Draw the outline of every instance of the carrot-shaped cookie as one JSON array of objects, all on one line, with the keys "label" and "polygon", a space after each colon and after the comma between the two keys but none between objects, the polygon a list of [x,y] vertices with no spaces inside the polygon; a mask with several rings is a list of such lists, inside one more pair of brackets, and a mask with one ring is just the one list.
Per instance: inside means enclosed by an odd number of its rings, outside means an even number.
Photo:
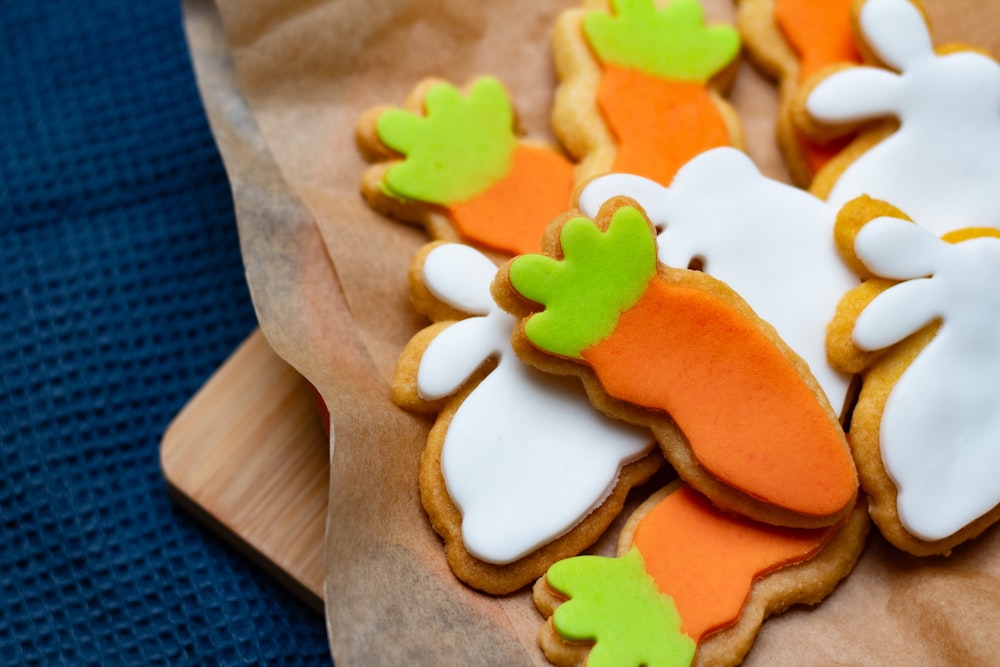
[{"label": "carrot-shaped cookie", "polygon": [[855,20],[863,52],[872,54],[885,67],[861,66],[842,68],[815,79],[801,91],[794,110],[796,123],[817,136],[862,128],[856,140],[818,173],[810,189],[837,208],[863,194],[889,203],[937,234],[964,227],[1000,227],[1000,117],[1000,64],[988,55],[967,47],[935,50],[927,21],[918,6],[909,0],[866,0],[856,11]]},{"label": "carrot-shaped cookie", "polygon": [[744,152],[725,147],[706,151],[681,168],[668,188],[633,174],[608,174],[591,181],[581,192],[578,203],[583,215],[596,216],[603,202],[621,194],[637,201],[657,229],[659,258],[666,265],[679,268],[698,267],[735,290],[807,364],[837,413],[844,410],[852,376],[832,368],[827,360],[826,329],[843,294],[857,284],[857,278],[841,258],[833,238],[836,210],[805,190],[765,177]]},{"label": "carrot-shaped cookie", "polygon": [[814,75],[833,65],[861,63],[861,57],[855,44],[851,24],[851,0],[738,0],[738,25],[749,55],[763,70],[778,80],[780,104],[776,127],[778,143],[793,182],[802,187],[809,186],[814,175],[822,166],[847,145],[850,137],[842,137],[824,142],[817,142],[802,134],[792,122],[791,108],[797,90]]},{"label": "carrot-shaped cookie", "polygon": [[485,77],[478,79],[464,92],[442,81],[428,80],[417,87],[405,108],[376,107],[363,114],[356,131],[358,147],[374,165],[366,171],[362,181],[362,194],[374,209],[404,221],[422,224],[436,240],[462,240],[482,247],[511,254],[537,250],[546,223],[569,207],[574,183],[574,165],[554,148],[521,140],[515,132],[515,116],[507,93],[497,79]]},{"label": "carrot-shaped cookie", "polygon": [[853,448],[862,485],[871,498],[872,517],[886,538],[903,550],[918,555],[946,553],[1000,520],[1000,402],[1000,233],[991,229],[964,230],[941,239],[921,225],[921,219],[900,220],[901,213],[867,198],[850,203],[838,219],[838,236],[843,250],[865,281],[846,295],[831,326],[830,353],[834,364],[863,374],[862,388],[850,427]]},{"label": "carrot-shaped cookie", "polygon": [[839,421],[806,366],[731,288],[701,272],[671,268],[658,263],[654,229],[639,209],[622,199],[611,199],[594,221],[581,216],[567,216],[552,223],[544,255],[521,255],[503,266],[493,286],[500,305],[522,318],[512,341],[519,356],[547,371],[581,375],[594,404],[611,415],[649,425],[680,476],[721,506],[768,523],[806,527],[832,524],[848,511],[857,493],[857,477]]},{"label": "carrot-shaped cookie", "polygon": [[628,490],[648,479],[663,463],[650,431],[608,418],[593,409],[576,379],[550,376],[521,362],[509,346],[515,319],[495,305],[489,289],[497,268],[489,258],[466,244],[436,243],[427,246],[416,256],[411,271],[411,293],[416,307],[436,322],[416,335],[401,355],[393,385],[394,400],[403,407],[438,414],[421,459],[419,480],[422,502],[436,531],[443,537],[448,561],[455,574],[469,585],[491,593],[509,593],[534,581],[554,561],[579,553],[596,541],[621,510]]},{"label": "carrot-shaped cookie", "polygon": [[634,512],[620,537],[617,558],[581,556],[558,562],[535,584],[534,595],[536,605],[548,619],[539,634],[539,643],[550,662],[564,666],[673,667],[696,665],[716,667],[739,664],[749,651],[765,618],[794,604],[816,604],[823,600],[852,569],[862,550],[869,523],[862,503],[838,526],[809,529],[773,527],[717,510],[702,496],[679,482],[660,490]]},{"label": "carrot-shaped cookie", "polygon": [[610,171],[639,174],[667,185],[679,166],[709,147],[742,144],[742,129],[733,109],[722,98],[720,93],[728,84],[737,65],[740,43],[737,31],[730,26],[705,24],[701,5],[695,0],[671,0],[661,9],[650,0],[612,0],[610,11],[577,9],[565,11],[558,19],[553,38],[553,53],[560,81],[553,111],[553,127],[568,151],[580,160],[579,182]]}]

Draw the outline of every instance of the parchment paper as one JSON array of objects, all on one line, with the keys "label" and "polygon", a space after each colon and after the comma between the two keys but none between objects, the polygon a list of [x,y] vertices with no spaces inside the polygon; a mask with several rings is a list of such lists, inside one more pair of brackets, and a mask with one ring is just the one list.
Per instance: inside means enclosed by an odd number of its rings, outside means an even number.
[{"label": "parchment paper", "polygon": [[[411,256],[426,240],[422,232],[371,213],[360,197],[357,186],[365,165],[352,143],[355,120],[374,104],[400,104],[420,78],[437,75],[461,86],[483,72],[499,76],[507,85],[528,135],[552,139],[547,119],[555,82],[547,38],[558,11],[578,4],[573,0],[482,2],[462,0],[183,0],[185,26],[206,111],[231,181],[247,278],[262,330],[274,349],[318,388],[332,413],[330,511],[327,527],[326,605],[331,651],[338,665],[546,665],[534,642],[540,619],[526,592],[500,598],[481,595],[461,585],[446,567],[442,549],[419,506],[415,470],[429,422],[399,410],[389,400],[389,384],[398,353],[411,335],[425,324],[409,306],[405,275]],[[819,608],[791,610],[766,622],[746,665],[983,665],[1000,663],[1000,532],[994,529],[948,558],[918,559],[901,554],[874,534],[856,571]],[[767,175],[786,179],[774,142],[775,92],[772,85],[744,64],[731,96],[744,120],[748,151]],[[939,43],[961,39],[1000,54],[1000,4],[974,0],[924,0]],[[705,0],[710,18],[732,21],[734,7],[724,0]],[[608,554],[615,528],[593,551]]]}]

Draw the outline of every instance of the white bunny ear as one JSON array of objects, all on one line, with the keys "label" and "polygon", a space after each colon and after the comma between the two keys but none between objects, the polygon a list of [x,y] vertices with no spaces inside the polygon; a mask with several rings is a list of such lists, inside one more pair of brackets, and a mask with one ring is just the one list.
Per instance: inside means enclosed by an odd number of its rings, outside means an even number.
[{"label": "white bunny ear", "polygon": [[692,193],[701,193],[706,195],[723,192],[741,184],[758,182],[763,179],[759,169],[750,157],[742,151],[732,147],[727,146],[710,149],[697,155],[679,169],[670,184],[670,191],[675,192],[683,190]]},{"label": "white bunny ear", "polygon": [[906,69],[913,61],[934,55],[932,39],[923,15],[909,0],[868,0],[861,9],[859,17],[861,31],[871,47],[882,61],[888,65],[901,71]]},{"label": "white bunny ear", "polygon": [[471,315],[487,315],[494,306],[494,302],[489,289],[498,267],[486,256],[470,246],[454,243],[450,243],[434,248],[425,259],[422,272],[425,285],[432,294],[446,304]]},{"label": "white bunny ear", "polygon": [[603,203],[615,196],[627,196],[640,204],[654,223],[658,223],[655,212],[661,200],[667,196],[667,189],[655,181],[636,175],[621,173],[616,173],[599,177],[590,182],[579,195],[578,206],[584,215],[591,218],[596,217]]},{"label": "white bunny ear", "polygon": [[852,334],[853,342],[862,350],[873,351],[888,347],[904,339],[922,329],[940,315],[940,304],[935,301],[931,279],[919,279],[894,285],[879,295],[866,306],[857,319]]},{"label": "white bunny ear", "polygon": [[922,227],[907,221],[891,217],[881,217],[867,223],[856,235],[854,249],[859,260],[876,275],[894,280],[908,280],[932,275],[940,265],[941,253],[948,250],[950,246]]},{"label": "white bunny ear", "polygon": [[436,336],[425,350],[419,362],[417,377],[417,388],[419,396],[426,400],[435,400],[455,393],[487,359],[498,353],[498,343],[496,335],[496,328],[489,318],[474,317],[459,321],[449,326]]},{"label": "white bunny ear", "polygon": [[901,106],[901,78],[888,70],[870,67],[852,67],[837,72],[819,82],[806,99],[806,109],[810,116],[822,123],[832,124],[853,123],[897,114]]}]

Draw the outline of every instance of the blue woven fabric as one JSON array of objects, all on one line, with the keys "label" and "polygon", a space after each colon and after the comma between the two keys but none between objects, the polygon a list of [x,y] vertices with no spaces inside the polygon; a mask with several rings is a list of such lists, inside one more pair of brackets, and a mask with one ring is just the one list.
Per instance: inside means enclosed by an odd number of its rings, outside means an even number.
[{"label": "blue woven fabric", "polygon": [[0,437],[0,665],[141,665],[329,664],[323,620],[169,501],[158,462],[159,441],[167,425],[188,399],[256,325],[244,279],[228,185],[199,101],[185,43],[178,0],[53,0],[21,2],[4,0],[0,4]]}]

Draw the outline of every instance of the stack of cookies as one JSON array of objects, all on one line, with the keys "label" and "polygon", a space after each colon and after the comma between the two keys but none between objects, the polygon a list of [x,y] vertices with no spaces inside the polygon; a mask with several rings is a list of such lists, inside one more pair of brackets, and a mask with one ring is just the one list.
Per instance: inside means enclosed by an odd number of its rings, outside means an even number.
[{"label": "stack of cookies", "polygon": [[[564,12],[552,29],[553,58],[559,81],[551,117],[558,147],[525,138],[503,82],[486,75],[459,88],[444,80],[420,81],[402,106],[371,108],[357,123],[358,147],[372,165],[362,177],[362,196],[385,217],[426,228],[430,241],[412,261],[409,283],[412,305],[431,322],[402,349],[393,387],[396,405],[434,417],[418,476],[422,502],[454,575],[483,594],[502,595],[533,585],[543,653],[556,665],[732,665],[743,661],[766,618],[795,604],[819,604],[854,567],[872,522],[893,546],[916,556],[947,554],[1000,519],[1000,455],[994,454],[1000,423],[990,404],[1000,392],[1000,188],[1000,64],[971,47],[935,48],[931,26],[914,0],[739,0],[737,27],[707,23],[697,0],[615,0]],[[780,87],[777,137],[793,184],[766,177],[743,151],[743,128],[727,96],[743,52]],[[584,554],[622,514],[626,496],[659,473],[670,480],[626,518],[614,559]]]}]

